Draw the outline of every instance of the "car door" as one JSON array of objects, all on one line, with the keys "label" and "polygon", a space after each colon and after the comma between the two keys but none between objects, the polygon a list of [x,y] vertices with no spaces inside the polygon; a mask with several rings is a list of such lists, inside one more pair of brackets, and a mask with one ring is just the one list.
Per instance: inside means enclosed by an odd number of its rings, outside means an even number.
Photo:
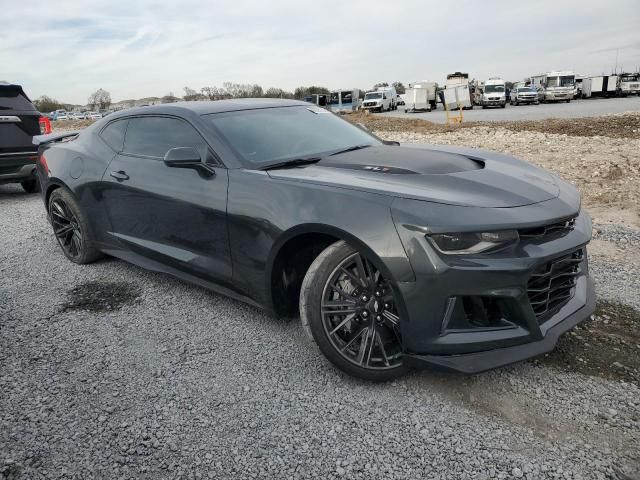
[{"label": "car door", "polygon": [[[116,154],[104,173],[102,195],[111,225],[110,233],[129,251],[205,279],[222,280],[231,278],[231,263],[226,222],[226,212],[228,177],[226,168],[217,162],[207,143],[191,124],[180,118],[164,116],[129,117],[122,151]],[[167,150],[179,147],[193,147],[212,168],[210,175],[196,169],[169,167],[163,159]]]}]

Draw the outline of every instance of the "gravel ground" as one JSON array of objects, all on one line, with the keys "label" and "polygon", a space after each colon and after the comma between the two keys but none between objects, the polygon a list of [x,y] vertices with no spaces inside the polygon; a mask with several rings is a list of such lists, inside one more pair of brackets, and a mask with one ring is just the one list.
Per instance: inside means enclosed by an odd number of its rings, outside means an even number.
[{"label": "gravel ground", "polygon": [[[39,196],[23,194],[19,186],[0,186],[0,467],[2,478],[329,478],[486,479],[491,478],[640,480],[640,233],[637,206],[638,139],[575,138],[548,132],[478,126],[450,131],[378,131],[382,137],[404,141],[462,144],[510,152],[553,170],[577,184],[596,220],[590,258],[600,303],[594,318],[566,335],[552,354],[515,366],[470,377],[422,371],[388,384],[369,384],[339,374],[320,355],[297,321],[276,320],[256,309],[165,276],[110,259],[87,266],[76,266],[64,258],[51,234]],[[624,170],[608,178],[614,165]],[[594,182],[594,170],[605,172]]]},{"label": "gravel ground", "polygon": [[[0,197],[0,470],[5,478],[383,478],[476,479],[497,478],[558,479],[640,479],[640,389],[635,381],[583,374],[576,358],[563,365],[545,358],[471,377],[419,372],[390,384],[369,384],[343,376],[326,363],[295,321],[276,320],[253,308],[193,286],[110,259],[88,266],[75,266],[63,257],[50,231],[39,196],[23,194],[18,186],[1,186]],[[640,277],[634,266],[607,263],[608,256],[592,263],[599,291],[620,301],[619,288],[627,280]],[[603,225],[600,242],[616,245],[624,237],[628,251],[637,249],[637,231]],[[638,306],[638,288],[632,288],[627,301]]]}]

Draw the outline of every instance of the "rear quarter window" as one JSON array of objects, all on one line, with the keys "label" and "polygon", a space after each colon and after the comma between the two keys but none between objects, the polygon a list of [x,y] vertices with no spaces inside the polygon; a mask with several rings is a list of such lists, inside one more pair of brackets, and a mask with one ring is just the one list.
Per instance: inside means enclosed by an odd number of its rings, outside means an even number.
[{"label": "rear quarter window", "polygon": [[0,85],[0,110],[32,111],[35,111],[35,108],[28,98],[23,93],[21,88],[17,87]]},{"label": "rear quarter window", "polygon": [[123,150],[126,128],[127,130],[128,119],[124,119],[109,123],[99,134],[105,143],[116,152],[120,152]]}]

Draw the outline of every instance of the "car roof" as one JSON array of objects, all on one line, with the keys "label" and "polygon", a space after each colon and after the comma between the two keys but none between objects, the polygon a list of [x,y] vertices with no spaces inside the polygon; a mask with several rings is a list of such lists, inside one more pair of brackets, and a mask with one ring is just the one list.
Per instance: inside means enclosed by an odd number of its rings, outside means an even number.
[{"label": "car roof", "polygon": [[235,111],[294,106],[309,106],[308,102],[284,99],[262,98],[248,98],[244,99],[233,99],[227,100],[179,102],[163,104],[127,109],[110,115],[111,118],[133,115],[144,114],[177,114],[189,112],[199,115],[211,114]]}]

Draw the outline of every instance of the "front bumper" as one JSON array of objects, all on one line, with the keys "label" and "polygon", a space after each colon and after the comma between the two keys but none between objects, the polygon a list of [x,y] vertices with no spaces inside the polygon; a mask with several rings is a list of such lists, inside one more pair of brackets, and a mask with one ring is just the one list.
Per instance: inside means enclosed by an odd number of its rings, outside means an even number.
[{"label": "front bumper", "polygon": [[482,99],[481,101],[481,105],[484,106],[501,106],[505,104],[506,104],[506,98],[502,98],[500,99]]},{"label": "front bumper", "polygon": [[[433,248],[423,232],[403,227],[408,224],[394,216],[399,232],[415,273],[416,282],[399,283],[397,287],[402,301],[401,307],[403,348],[408,366],[434,366],[466,373],[473,373],[510,364],[551,350],[561,334],[589,316],[594,311],[595,299],[593,283],[589,276],[586,246],[591,237],[591,220],[586,212],[580,212],[573,226],[561,235],[520,241],[517,246],[493,254],[470,256],[440,254]],[[558,213],[556,219],[576,216],[575,207],[560,198],[538,204],[508,209],[473,209],[468,218],[460,218],[461,224],[474,222],[475,211],[495,210],[489,214],[478,213],[476,221],[499,229],[494,221],[502,221],[517,229],[545,224],[550,210]],[[540,269],[548,270],[548,291],[544,279],[542,299],[546,295],[546,308],[539,310]],[[564,267],[554,268],[571,262],[571,270],[563,271]],[[565,272],[572,283],[563,284]],[[517,224],[528,218],[528,224]],[[461,210],[456,216],[465,217]]]},{"label": "front bumper", "polygon": [[574,94],[571,90],[571,92],[551,92],[547,91],[545,94],[545,99],[548,100],[554,101],[555,100],[569,100],[574,98]]},{"label": "front bumper", "polygon": [[515,100],[520,103],[535,103],[539,101],[538,97],[537,96],[531,97],[522,97],[518,96]]},{"label": "front bumper", "polygon": [[[541,355],[554,349],[560,336],[591,316],[595,310],[596,298],[593,280],[588,276],[579,279],[574,298],[554,316],[555,322],[546,322],[547,326],[540,330],[541,338],[524,344],[465,354],[443,355],[424,355],[404,354],[404,363],[408,366],[415,368],[436,367],[446,370],[469,374],[478,373],[488,370],[505,366]],[[572,313],[567,313],[578,305],[582,305]]]}]

